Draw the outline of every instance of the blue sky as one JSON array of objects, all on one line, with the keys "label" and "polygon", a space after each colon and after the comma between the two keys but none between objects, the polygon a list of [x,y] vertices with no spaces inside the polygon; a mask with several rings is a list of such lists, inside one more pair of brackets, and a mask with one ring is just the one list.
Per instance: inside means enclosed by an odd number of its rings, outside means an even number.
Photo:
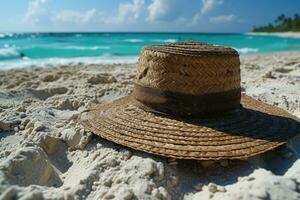
[{"label": "blue sky", "polygon": [[291,16],[296,13],[300,13],[300,0],[75,0],[0,0],[0,32],[48,32],[101,31],[114,31],[175,32],[246,32],[251,30],[254,25],[263,25],[272,21],[281,13]]}]

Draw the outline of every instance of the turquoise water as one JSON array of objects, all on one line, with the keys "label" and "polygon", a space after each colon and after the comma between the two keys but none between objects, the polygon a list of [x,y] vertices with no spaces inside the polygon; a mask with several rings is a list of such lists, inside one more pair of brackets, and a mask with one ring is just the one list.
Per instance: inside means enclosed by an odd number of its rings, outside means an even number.
[{"label": "turquoise water", "polygon": [[184,41],[188,40],[205,42],[220,45],[225,45],[230,46],[238,50],[240,54],[267,53],[285,51],[300,51],[300,39],[274,36],[259,36],[240,34],[199,34],[177,33],[38,33],[16,34],[0,34],[0,69],[15,68],[30,66],[48,66],[58,64],[96,63],[127,63],[136,62],[141,48],[145,45],[166,43]]}]

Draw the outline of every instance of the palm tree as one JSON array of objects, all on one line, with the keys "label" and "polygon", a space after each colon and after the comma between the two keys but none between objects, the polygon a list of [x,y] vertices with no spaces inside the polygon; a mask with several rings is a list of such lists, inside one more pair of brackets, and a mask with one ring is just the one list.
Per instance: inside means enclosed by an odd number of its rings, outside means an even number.
[{"label": "palm tree", "polygon": [[279,22],[283,23],[281,22],[285,21],[286,18],[284,14],[281,14],[280,17],[279,15],[275,21],[277,23],[281,23]]},{"label": "palm tree", "polygon": [[296,15],[295,13],[294,18],[292,22],[292,30],[295,31],[300,31],[300,17],[297,13]]},{"label": "palm tree", "polygon": [[294,31],[300,31],[300,18],[299,14],[295,14],[294,17],[286,17],[283,13],[276,18],[276,19],[274,24],[270,23],[268,25],[259,27],[254,26],[253,29],[254,32],[277,32]]}]

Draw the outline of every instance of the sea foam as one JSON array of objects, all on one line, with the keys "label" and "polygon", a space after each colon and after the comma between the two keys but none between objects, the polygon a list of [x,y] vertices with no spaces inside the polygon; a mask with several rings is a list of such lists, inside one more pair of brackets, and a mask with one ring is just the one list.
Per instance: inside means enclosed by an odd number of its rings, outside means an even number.
[{"label": "sea foam", "polygon": [[15,47],[11,47],[5,46],[4,48],[0,48],[0,60],[12,59],[15,58],[20,57],[20,53]]},{"label": "sea foam", "polygon": [[152,41],[156,42],[169,43],[173,43],[179,41],[176,39],[153,39]]},{"label": "sea foam", "polygon": [[246,47],[244,48],[234,48],[241,54],[246,54],[255,53],[259,52],[259,49],[255,48],[250,48]]},{"label": "sea foam", "polygon": [[109,49],[112,47],[108,46],[67,46],[63,47],[60,48],[64,49],[68,49],[83,50],[98,50],[105,49]]},{"label": "sea foam", "polygon": [[65,58],[55,58],[39,59],[35,59],[11,60],[0,62],[0,70],[5,70],[19,68],[40,67],[51,67],[64,65],[73,66],[84,64],[84,65],[89,64],[125,64],[136,63],[138,59],[138,56],[119,56],[108,54],[104,54],[100,56],[91,57],[87,57]]},{"label": "sea foam", "polygon": [[136,43],[143,42],[143,40],[141,39],[124,39],[123,41],[127,42]]},{"label": "sea foam", "polygon": [[0,33],[0,38],[11,37],[15,36],[14,35],[13,33]]}]

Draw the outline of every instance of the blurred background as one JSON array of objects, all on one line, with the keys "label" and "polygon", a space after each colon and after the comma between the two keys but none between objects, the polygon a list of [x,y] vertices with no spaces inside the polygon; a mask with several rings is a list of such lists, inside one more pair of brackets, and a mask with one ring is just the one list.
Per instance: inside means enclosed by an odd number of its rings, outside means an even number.
[{"label": "blurred background", "polygon": [[199,41],[220,45],[228,45],[238,50],[240,54],[251,54],[268,53],[300,50],[300,0],[294,0],[188,0],[101,0],[80,0],[76,1],[70,0],[1,0],[0,5],[0,69],[18,68],[34,66],[49,66],[61,64],[70,65],[81,63],[131,63],[136,62],[140,51],[144,45],[176,42],[188,40]]}]

